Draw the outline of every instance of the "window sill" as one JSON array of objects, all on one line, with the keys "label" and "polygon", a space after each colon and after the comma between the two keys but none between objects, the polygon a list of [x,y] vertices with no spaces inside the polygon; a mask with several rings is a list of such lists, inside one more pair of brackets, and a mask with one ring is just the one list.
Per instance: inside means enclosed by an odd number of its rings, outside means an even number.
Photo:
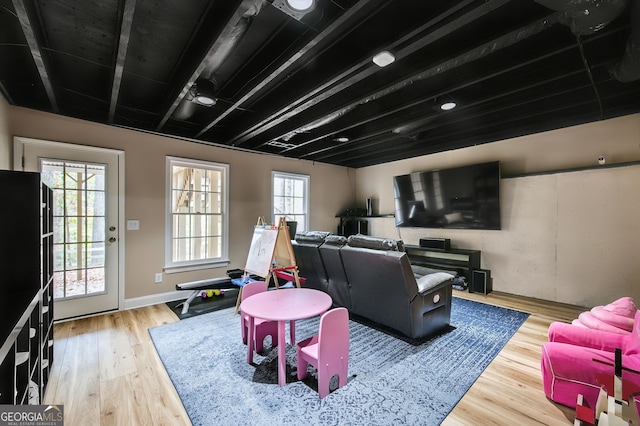
[{"label": "window sill", "polygon": [[210,269],[229,266],[230,262],[228,259],[222,259],[220,260],[202,263],[197,263],[165,266],[163,271],[167,274],[179,273],[200,270],[206,269]]}]

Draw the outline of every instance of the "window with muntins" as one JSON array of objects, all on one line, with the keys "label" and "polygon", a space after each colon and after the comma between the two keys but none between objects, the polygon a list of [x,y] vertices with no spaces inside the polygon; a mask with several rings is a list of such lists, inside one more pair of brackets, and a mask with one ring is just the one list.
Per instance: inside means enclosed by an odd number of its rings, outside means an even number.
[{"label": "window with muntins", "polygon": [[308,213],[309,197],[309,176],[305,175],[279,172],[272,172],[273,208],[272,213],[274,225],[280,222],[280,218],[284,217],[286,221],[293,221],[297,222],[297,232],[308,230],[308,223],[309,217]]},{"label": "window with muntins", "polygon": [[228,265],[228,174],[229,166],[225,164],[171,157],[167,157],[167,227],[165,271],[169,273]]}]

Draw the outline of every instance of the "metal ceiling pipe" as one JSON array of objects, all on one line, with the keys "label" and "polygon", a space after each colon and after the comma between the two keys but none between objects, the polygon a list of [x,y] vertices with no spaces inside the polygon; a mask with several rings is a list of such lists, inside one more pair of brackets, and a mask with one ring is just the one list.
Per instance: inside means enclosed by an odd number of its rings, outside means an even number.
[{"label": "metal ceiling pipe", "polygon": [[190,91],[182,100],[175,109],[172,115],[175,119],[181,120],[185,120],[191,117],[195,112],[198,105],[192,102],[193,96]]},{"label": "metal ceiling pipe", "polygon": [[[620,15],[629,6],[630,0],[535,0],[536,2],[554,10],[564,13],[563,23],[571,28],[572,32],[577,36],[591,34],[603,28]],[[631,32],[622,57],[610,70],[610,75],[621,82],[630,82],[640,79],[640,0],[631,0],[630,24]]]},{"label": "metal ceiling pipe", "polygon": [[345,115],[352,109],[356,107],[356,105],[352,105],[334,112],[326,116],[312,122],[306,125],[294,130],[280,138],[284,141],[288,141],[298,134],[307,132],[328,124]]},{"label": "metal ceiling pipe", "polygon": [[603,28],[619,16],[627,7],[629,0],[534,0],[538,3],[553,10],[564,13],[563,23],[571,28],[571,31],[576,35],[586,35],[591,34]]},{"label": "metal ceiling pipe", "polygon": [[640,79],[640,0],[636,0],[632,3],[630,13],[631,33],[627,42],[624,55],[620,61],[611,68],[611,75],[619,81],[624,82],[630,82]]},{"label": "metal ceiling pipe", "polygon": [[[211,55],[203,61],[208,63],[199,77],[208,80],[212,80],[215,73],[228,57],[246,32],[253,17],[257,16],[264,6],[264,0],[245,0],[242,6],[246,9],[241,18],[235,26],[228,37],[224,40],[219,48]],[[192,103],[193,98],[192,89],[185,96],[175,110],[172,116],[177,119],[185,120],[191,117],[196,111],[196,104]]]}]

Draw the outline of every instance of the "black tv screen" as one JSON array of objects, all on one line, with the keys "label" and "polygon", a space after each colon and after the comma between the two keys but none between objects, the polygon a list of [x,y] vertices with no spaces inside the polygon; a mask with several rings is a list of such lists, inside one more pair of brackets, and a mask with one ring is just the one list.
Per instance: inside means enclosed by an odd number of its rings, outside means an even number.
[{"label": "black tv screen", "polygon": [[414,173],[394,177],[394,189],[396,226],[402,227],[447,228],[497,230],[501,229],[500,204],[500,170],[499,161]]}]

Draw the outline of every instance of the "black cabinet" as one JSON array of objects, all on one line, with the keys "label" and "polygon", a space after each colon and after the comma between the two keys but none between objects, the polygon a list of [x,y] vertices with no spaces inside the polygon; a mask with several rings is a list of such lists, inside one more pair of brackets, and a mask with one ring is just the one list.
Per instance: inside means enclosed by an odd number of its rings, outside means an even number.
[{"label": "black cabinet", "polygon": [[48,188],[41,186],[40,175],[36,173],[7,171],[0,171],[0,196],[2,200],[0,238],[0,360],[0,404],[40,404],[47,382],[53,348],[52,311],[53,303],[52,264],[52,224],[50,215],[52,196]]},{"label": "black cabinet", "polygon": [[481,251],[477,250],[456,249],[443,250],[411,245],[406,245],[405,249],[412,264],[427,266],[439,269],[454,270],[458,272],[458,274],[466,277],[467,283],[471,283],[473,278],[473,270],[480,270],[481,258]]},{"label": "black cabinet", "polygon": [[368,235],[368,221],[364,220],[360,220],[351,218],[345,220],[341,220],[341,222],[338,226],[338,235],[347,236],[358,234],[364,235]]}]

